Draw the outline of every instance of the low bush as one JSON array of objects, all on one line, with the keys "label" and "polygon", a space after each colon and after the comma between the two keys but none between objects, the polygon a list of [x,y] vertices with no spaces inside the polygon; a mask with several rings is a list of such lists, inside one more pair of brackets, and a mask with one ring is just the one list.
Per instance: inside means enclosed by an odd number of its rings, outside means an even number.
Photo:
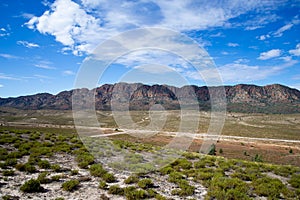
[{"label": "low bush", "polygon": [[145,198],[149,197],[146,191],[144,190],[134,188],[136,187],[131,186],[129,187],[124,188],[124,194],[127,200],[132,200],[147,199]]},{"label": "low bush", "polygon": [[145,189],[152,188],[154,185],[151,179],[143,179],[138,182],[138,186],[143,189]]},{"label": "low bush", "polygon": [[101,177],[105,175],[107,173],[106,170],[104,170],[101,164],[94,164],[90,166],[89,170],[91,175],[97,177]]},{"label": "low bush", "polygon": [[34,179],[30,179],[30,180],[25,182],[20,188],[21,191],[23,192],[30,193],[41,192],[45,189],[40,185],[40,182],[38,180]]},{"label": "low bush", "polygon": [[119,185],[113,185],[109,187],[109,191],[108,192],[109,194],[122,195],[124,194],[124,190],[122,187],[121,189]]},{"label": "low bush", "polygon": [[208,199],[241,199],[246,200],[250,199],[248,194],[249,190],[249,188],[247,184],[241,180],[236,178],[229,178],[221,176],[215,176],[211,181],[211,182],[208,189],[208,196],[207,194]]},{"label": "low bush", "polygon": [[24,164],[20,163],[15,166],[17,170],[22,171],[28,172],[29,173],[33,173],[37,172],[37,170],[34,165],[33,165],[28,162]]},{"label": "low bush", "polygon": [[169,175],[168,181],[170,182],[177,183],[179,182],[184,178],[182,174],[178,172],[171,172]]},{"label": "low bush", "polygon": [[62,169],[61,169],[60,165],[56,164],[55,164],[51,166],[51,169],[55,171],[56,172],[61,172]]},{"label": "low bush", "polygon": [[109,183],[112,183],[116,181],[116,179],[113,174],[109,173],[105,173],[102,177],[103,180]]},{"label": "low bush", "polygon": [[48,176],[47,172],[44,172],[40,173],[37,179],[41,184],[45,184],[50,183],[53,181],[51,179],[47,178],[47,174]]},{"label": "low bush", "polygon": [[290,179],[289,182],[290,183],[292,187],[300,189],[300,174],[293,174]]},{"label": "low bush", "polygon": [[51,167],[51,163],[50,165],[49,161],[45,160],[42,160],[38,161],[38,166],[42,169],[50,169]]},{"label": "low bush", "polygon": [[79,173],[79,171],[77,170],[71,170],[71,175],[78,175]]},{"label": "low bush", "polygon": [[107,183],[104,181],[100,181],[99,184],[99,188],[102,189],[106,190],[107,188]]},{"label": "low bush", "polygon": [[276,179],[268,177],[262,177],[264,178],[260,178],[253,181],[252,184],[254,188],[255,193],[260,196],[265,196],[271,199],[275,199],[280,198],[280,194],[286,189],[286,186],[278,179]]},{"label": "low bush", "polygon": [[13,176],[14,174],[14,170],[6,170],[2,172],[3,176]]},{"label": "low bush", "polygon": [[62,189],[66,191],[70,191],[69,192],[73,191],[78,188],[79,182],[78,180],[71,180],[64,182],[62,185]]},{"label": "low bush", "polygon": [[125,184],[130,184],[137,183],[139,181],[139,177],[135,175],[131,175],[133,176],[130,176],[126,179],[124,181]]}]

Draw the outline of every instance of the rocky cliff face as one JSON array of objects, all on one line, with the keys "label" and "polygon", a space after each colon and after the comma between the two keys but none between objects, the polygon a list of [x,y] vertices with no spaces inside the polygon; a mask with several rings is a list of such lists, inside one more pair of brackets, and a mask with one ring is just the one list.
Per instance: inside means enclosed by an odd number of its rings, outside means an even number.
[{"label": "rocky cliff face", "polygon": [[[97,110],[110,110],[112,104],[115,109],[122,109],[129,105],[130,108],[137,110],[148,109],[155,104],[161,104],[167,109],[179,109],[183,105],[188,105],[194,103],[193,99],[199,102],[200,109],[205,110],[210,110],[210,93],[217,92],[217,87],[210,88],[206,87],[190,86],[185,86],[180,88],[172,86],[160,85],[154,85],[150,86],[139,83],[132,84],[124,83],[119,83],[115,84],[106,84],[92,90],[84,89],[78,89],[70,91],[64,91],[56,95],[45,93],[27,96],[23,96],[15,98],[0,98],[0,106],[7,107],[12,107],[22,109],[61,109],[63,110],[72,109],[72,94],[75,92],[78,98],[81,98],[80,104],[83,106],[90,103],[86,97],[91,96],[95,97],[95,105]],[[277,84],[262,86],[240,84],[233,86],[225,86],[228,111],[247,112],[256,112],[285,113],[300,112],[300,91],[281,85]]]}]

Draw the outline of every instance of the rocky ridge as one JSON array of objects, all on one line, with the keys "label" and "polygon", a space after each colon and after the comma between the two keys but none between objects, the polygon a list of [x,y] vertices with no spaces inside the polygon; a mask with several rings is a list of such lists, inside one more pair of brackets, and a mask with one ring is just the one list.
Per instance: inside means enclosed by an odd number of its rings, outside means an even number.
[{"label": "rocky ridge", "polygon": [[[113,105],[115,109],[121,109],[129,105],[130,109],[137,110],[146,110],[155,104],[161,104],[166,109],[180,109],[181,106],[187,106],[195,103],[194,98],[199,105],[200,110],[210,110],[211,98],[210,94],[218,95],[221,87],[209,87],[204,86],[200,87],[195,85],[178,87],[163,85],[147,85],[139,83],[117,83],[115,84],[105,84],[94,89],[90,90],[84,88],[61,92],[55,95],[47,93],[42,93],[33,95],[10,98],[0,98],[0,106],[5,107],[11,107],[21,109],[30,109],[34,110],[43,109],[47,109],[68,110],[72,109],[72,94],[76,93],[76,96],[80,95],[82,107],[88,106],[90,103],[94,103],[89,101],[88,97],[95,97],[95,104],[96,110],[110,110]],[[239,112],[255,112],[278,113],[295,113],[300,111],[300,91],[278,84],[262,86],[241,84],[233,86],[224,86],[226,97],[228,111]]]}]

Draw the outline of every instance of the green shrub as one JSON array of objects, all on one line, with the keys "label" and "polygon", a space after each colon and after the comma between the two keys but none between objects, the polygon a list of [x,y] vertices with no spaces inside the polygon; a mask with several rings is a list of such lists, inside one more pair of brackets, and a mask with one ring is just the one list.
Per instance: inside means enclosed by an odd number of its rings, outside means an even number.
[{"label": "green shrub", "polygon": [[172,167],[168,166],[166,166],[164,167],[159,170],[162,175],[165,175],[170,174],[170,173],[175,171]]},{"label": "green shrub", "polygon": [[221,147],[219,150],[220,155],[221,154],[223,153],[223,149]]},{"label": "green shrub", "polygon": [[20,188],[21,191],[24,192],[28,193],[41,192],[45,189],[41,186],[39,181],[35,179],[30,179],[30,180],[25,182]]},{"label": "green shrub", "polygon": [[6,195],[2,196],[2,199],[5,200],[13,200],[18,199],[18,197],[9,195]]},{"label": "green shrub", "polygon": [[127,200],[135,200],[144,199],[148,197],[149,197],[146,191],[144,190],[134,188],[136,187],[131,186],[129,187],[124,188],[124,193]]},{"label": "green shrub", "polygon": [[104,181],[100,181],[99,184],[99,188],[102,189],[106,190],[107,188],[107,183]]},{"label": "green shrub", "polygon": [[289,182],[290,183],[292,187],[300,189],[300,174],[293,174],[290,179]]},{"label": "green shrub", "polygon": [[109,191],[108,192],[109,194],[122,195],[124,194],[124,190],[122,187],[121,189],[119,185],[113,185],[109,187]]},{"label": "green shrub", "polygon": [[116,179],[113,174],[109,173],[105,173],[102,177],[104,181],[109,182],[107,183],[112,183],[116,181]]},{"label": "green shrub", "polygon": [[6,160],[8,153],[9,152],[5,149],[1,147],[0,148],[0,160]]},{"label": "green shrub", "polygon": [[216,148],[215,144],[212,144],[210,147],[209,152],[208,150],[208,155],[216,155]]},{"label": "green shrub", "polygon": [[107,173],[106,170],[104,170],[101,164],[94,164],[90,166],[89,170],[91,175],[97,177],[101,177],[105,175]]},{"label": "green shrub", "polygon": [[71,180],[64,182],[62,185],[62,189],[66,191],[70,191],[69,192],[73,191],[78,188],[79,182],[78,180]]},{"label": "green shrub", "polygon": [[264,196],[274,199],[280,198],[280,194],[286,189],[285,185],[278,179],[276,179],[268,177],[262,177],[264,178],[260,178],[253,181],[252,184],[254,188],[255,193],[260,196]]},{"label": "green shrub", "polygon": [[254,158],[252,158],[253,161],[258,162],[263,162],[262,156],[257,154],[256,154]]},{"label": "green shrub", "polygon": [[28,162],[24,164],[20,163],[15,166],[17,170],[22,171],[28,172],[29,173],[33,173],[37,172],[37,171],[34,165],[33,165]]},{"label": "green shrub", "polygon": [[45,184],[53,182],[50,180],[52,179],[47,178],[47,174],[48,176],[47,172],[44,172],[40,173],[37,179],[41,184]]},{"label": "green shrub", "polygon": [[188,184],[189,183],[185,180],[181,180],[178,184],[180,188],[180,190],[177,190],[173,192],[177,194],[175,195],[184,196],[189,196],[193,194],[194,194],[195,187]]},{"label": "green shrub", "polygon": [[77,170],[71,170],[71,175],[78,175],[79,173],[79,171]]},{"label": "green shrub", "polygon": [[55,175],[51,177],[51,180],[54,181],[58,181],[63,177],[60,175]]},{"label": "green shrub", "polygon": [[167,200],[167,198],[159,194],[156,194],[155,199],[158,200]]},{"label": "green shrub", "polygon": [[130,176],[126,179],[124,181],[125,184],[129,184],[136,183],[139,181],[139,177],[135,175],[131,175],[133,176]]},{"label": "green shrub", "polygon": [[4,170],[2,173],[3,176],[11,176],[15,175],[15,171],[13,170]]},{"label": "green shrub", "polygon": [[42,169],[50,169],[51,167],[51,163],[50,165],[49,161],[45,160],[42,160],[38,161],[38,166]]},{"label": "green shrub", "polygon": [[81,168],[87,168],[87,166],[93,164],[94,162],[94,157],[90,154],[86,152],[79,150],[81,151],[77,151],[76,154],[77,154],[76,161],[78,162],[78,166]]},{"label": "green shrub", "polygon": [[151,179],[143,179],[138,182],[138,186],[143,189],[152,188],[154,185]]},{"label": "green shrub", "polygon": [[247,200],[250,199],[248,194],[249,188],[247,184],[241,180],[236,178],[229,178],[221,176],[215,176],[211,181],[211,182],[208,189],[208,198],[211,199],[227,199],[225,200],[234,199],[243,199]]},{"label": "green shrub", "polygon": [[4,164],[6,165],[4,166],[15,166],[17,163],[17,159],[15,158],[10,158],[6,159],[6,160]]},{"label": "green shrub", "polygon": [[178,159],[172,163],[171,164],[175,170],[185,169],[189,169],[193,167],[191,166],[193,166],[191,162],[186,159]]},{"label": "green shrub", "polygon": [[3,176],[13,176],[14,174],[14,170],[6,170],[2,172]]},{"label": "green shrub", "polygon": [[78,163],[78,167],[80,167],[82,169],[87,169],[89,165],[90,164],[86,161],[82,161]]},{"label": "green shrub", "polygon": [[183,175],[181,173],[177,172],[171,172],[169,175],[168,181],[171,182],[176,183],[180,182],[183,178]]},{"label": "green shrub", "polygon": [[60,172],[61,170],[61,169],[60,165],[56,164],[55,164],[51,166],[51,169],[55,171],[56,172]]}]

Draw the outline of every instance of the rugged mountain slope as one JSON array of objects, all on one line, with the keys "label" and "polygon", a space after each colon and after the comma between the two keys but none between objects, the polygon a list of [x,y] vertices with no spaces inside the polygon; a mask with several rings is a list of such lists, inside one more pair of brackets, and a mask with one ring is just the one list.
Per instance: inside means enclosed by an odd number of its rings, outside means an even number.
[{"label": "rugged mountain slope", "polygon": [[[187,106],[195,103],[192,99],[196,99],[199,103],[200,109],[205,110],[210,110],[210,93],[217,92],[218,87],[209,88],[205,86],[201,87],[195,86],[185,86],[180,88],[172,86],[160,85],[154,85],[150,86],[139,83],[130,84],[126,83],[119,83],[115,84],[106,84],[92,90],[84,89],[78,89],[70,91],[64,91],[56,95],[45,93],[27,96],[22,96],[15,98],[0,98],[0,106],[7,107],[12,107],[22,109],[72,109],[72,93],[79,94],[83,97],[80,102],[83,106],[89,103],[86,96],[95,95],[95,101],[96,109],[101,110],[110,110],[112,105],[116,109],[123,109],[129,103],[131,109],[139,110],[142,109],[149,109],[151,105],[159,103],[163,105],[166,109],[179,109],[181,105]],[[262,86],[240,84],[233,86],[225,86],[228,111],[249,112],[287,113],[300,112],[300,91],[281,85],[277,84]]]}]

